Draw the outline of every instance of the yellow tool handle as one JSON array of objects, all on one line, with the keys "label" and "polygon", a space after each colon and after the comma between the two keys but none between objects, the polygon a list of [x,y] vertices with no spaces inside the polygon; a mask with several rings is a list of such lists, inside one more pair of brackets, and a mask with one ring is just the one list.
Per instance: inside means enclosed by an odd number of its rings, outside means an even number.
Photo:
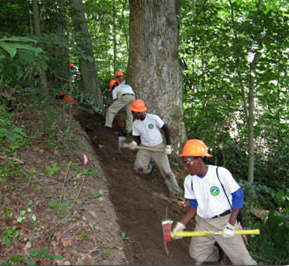
[{"label": "yellow tool handle", "polygon": [[[223,231],[181,231],[176,233],[176,236],[183,237],[201,236],[210,235],[222,235],[223,233]],[[238,235],[248,235],[246,234],[258,235],[260,234],[260,230],[258,229],[255,229],[251,230],[235,230],[235,234]],[[174,236],[173,232],[170,232],[172,239]]]}]

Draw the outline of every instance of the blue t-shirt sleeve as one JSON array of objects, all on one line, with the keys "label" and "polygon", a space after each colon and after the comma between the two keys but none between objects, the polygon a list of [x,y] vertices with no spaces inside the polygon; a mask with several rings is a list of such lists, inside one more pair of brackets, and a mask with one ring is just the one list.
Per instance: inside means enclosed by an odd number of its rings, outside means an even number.
[{"label": "blue t-shirt sleeve", "polygon": [[240,209],[243,208],[244,194],[241,188],[239,188],[239,189],[232,193],[231,192],[232,198],[232,208]]},{"label": "blue t-shirt sleeve", "polygon": [[192,208],[197,209],[198,204],[196,199],[189,199],[191,209]]}]

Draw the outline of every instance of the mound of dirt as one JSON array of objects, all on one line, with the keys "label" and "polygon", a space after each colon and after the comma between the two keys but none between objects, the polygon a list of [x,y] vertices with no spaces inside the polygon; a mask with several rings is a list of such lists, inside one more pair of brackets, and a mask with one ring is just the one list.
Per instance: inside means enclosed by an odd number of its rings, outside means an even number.
[{"label": "mound of dirt", "polygon": [[[170,252],[170,257],[165,253],[161,221],[167,217],[176,221],[180,220],[187,210],[181,206],[175,201],[168,198],[168,193],[165,182],[156,170],[154,175],[143,175],[136,173],[133,169],[133,165],[135,157],[135,151],[124,149],[120,152],[118,149],[118,136],[121,132],[121,129],[109,130],[103,128],[104,122],[104,118],[97,114],[83,110],[74,115],[90,138],[96,154],[107,179],[109,191],[109,197],[115,208],[117,219],[125,244],[124,251],[129,264],[176,264],[188,265],[194,263],[188,253],[189,243],[190,239],[188,238],[168,243],[168,247]],[[183,181],[179,180],[181,186]]]}]

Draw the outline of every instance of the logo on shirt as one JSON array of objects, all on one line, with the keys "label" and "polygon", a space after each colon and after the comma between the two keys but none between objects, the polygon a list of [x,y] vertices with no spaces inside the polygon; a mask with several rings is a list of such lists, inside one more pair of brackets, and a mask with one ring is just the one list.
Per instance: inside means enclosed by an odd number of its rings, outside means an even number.
[{"label": "logo on shirt", "polygon": [[154,125],[153,124],[149,124],[148,127],[149,129],[153,129],[154,127]]},{"label": "logo on shirt", "polygon": [[212,196],[218,196],[220,194],[220,190],[219,187],[215,186],[213,186],[210,188],[210,192]]}]

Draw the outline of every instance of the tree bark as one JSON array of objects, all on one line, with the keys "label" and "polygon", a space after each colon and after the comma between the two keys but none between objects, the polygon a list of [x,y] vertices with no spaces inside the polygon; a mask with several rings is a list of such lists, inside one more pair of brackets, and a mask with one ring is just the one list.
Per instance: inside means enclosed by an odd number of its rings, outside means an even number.
[{"label": "tree bark", "polygon": [[103,103],[101,89],[98,81],[96,68],[92,46],[92,41],[90,36],[83,6],[82,0],[71,0],[71,14],[73,22],[74,29],[76,33],[76,41],[80,51],[79,60],[80,71],[82,75],[84,90],[85,94],[93,97],[96,104],[101,108],[103,108]]},{"label": "tree bark", "polygon": [[113,0],[113,26],[112,24],[113,32],[113,64],[114,74],[116,73],[117,69],[117,43],[116,36],[117,32],[116,29],[116,4],[115,0]]},{"label": "tree bark", "polygon": [[[256,51],[252,62],[250,65],[250,69],[249,90],[249,127],[248,131],[249,153],[248,174],[248,182],[253,184],[254,180],[254,161],[255,157],[254,150],[254,119],[255,121],[254,114],[254,95],[255,85],[256,67],[258,63],[261,56],[261,53],[258,51]],[[262,35],[258,33],[254,41],[260,46],[261,36]],[[258,0],[258,10],[261,10],[262,4],[262,0]]]},{"label": "tree bark", "polygon": [[148,112],[159,115],[171,129],[173,146],[180,149],[180,144],[186,139],[186,135],[183,120],[182,95],[182,76],[180,63],[178,53],[178,20],[175,0],[130,0],[130,42],[128,72],[127,83],[132,85],[137,97],[144,100],[148,108]]},{"label": "tree bark", "polygon": [[[40,24],[40,20],[39,13],[38,4],[37,0],[33,0],[33,23],[34,33],[36,36],[40,36],[41,34]],[[48,94],[47,78],[44,70],[40,70],[42,71],[39,71],[40,81],[40,93],[45,96],[46,95]]]},{"label": "tree bark", "polygon": [[58,75],[65,79],[55,79],[54,84],[55,87],[61,87],[65,84],[69,83],[70,74],[69,59],[69,52],[68,25],[66,17],[66,9],[65,0],[57,0],[59,7],[58,11],[57,16],[55,19],[55,21],[57,29],[57,34],[64,40],[65,44],[65,45],[61,47],[57,46],[54,48],[56,49],[53,54],[53,59],[55,63],[55,70],[58,70]]}]

